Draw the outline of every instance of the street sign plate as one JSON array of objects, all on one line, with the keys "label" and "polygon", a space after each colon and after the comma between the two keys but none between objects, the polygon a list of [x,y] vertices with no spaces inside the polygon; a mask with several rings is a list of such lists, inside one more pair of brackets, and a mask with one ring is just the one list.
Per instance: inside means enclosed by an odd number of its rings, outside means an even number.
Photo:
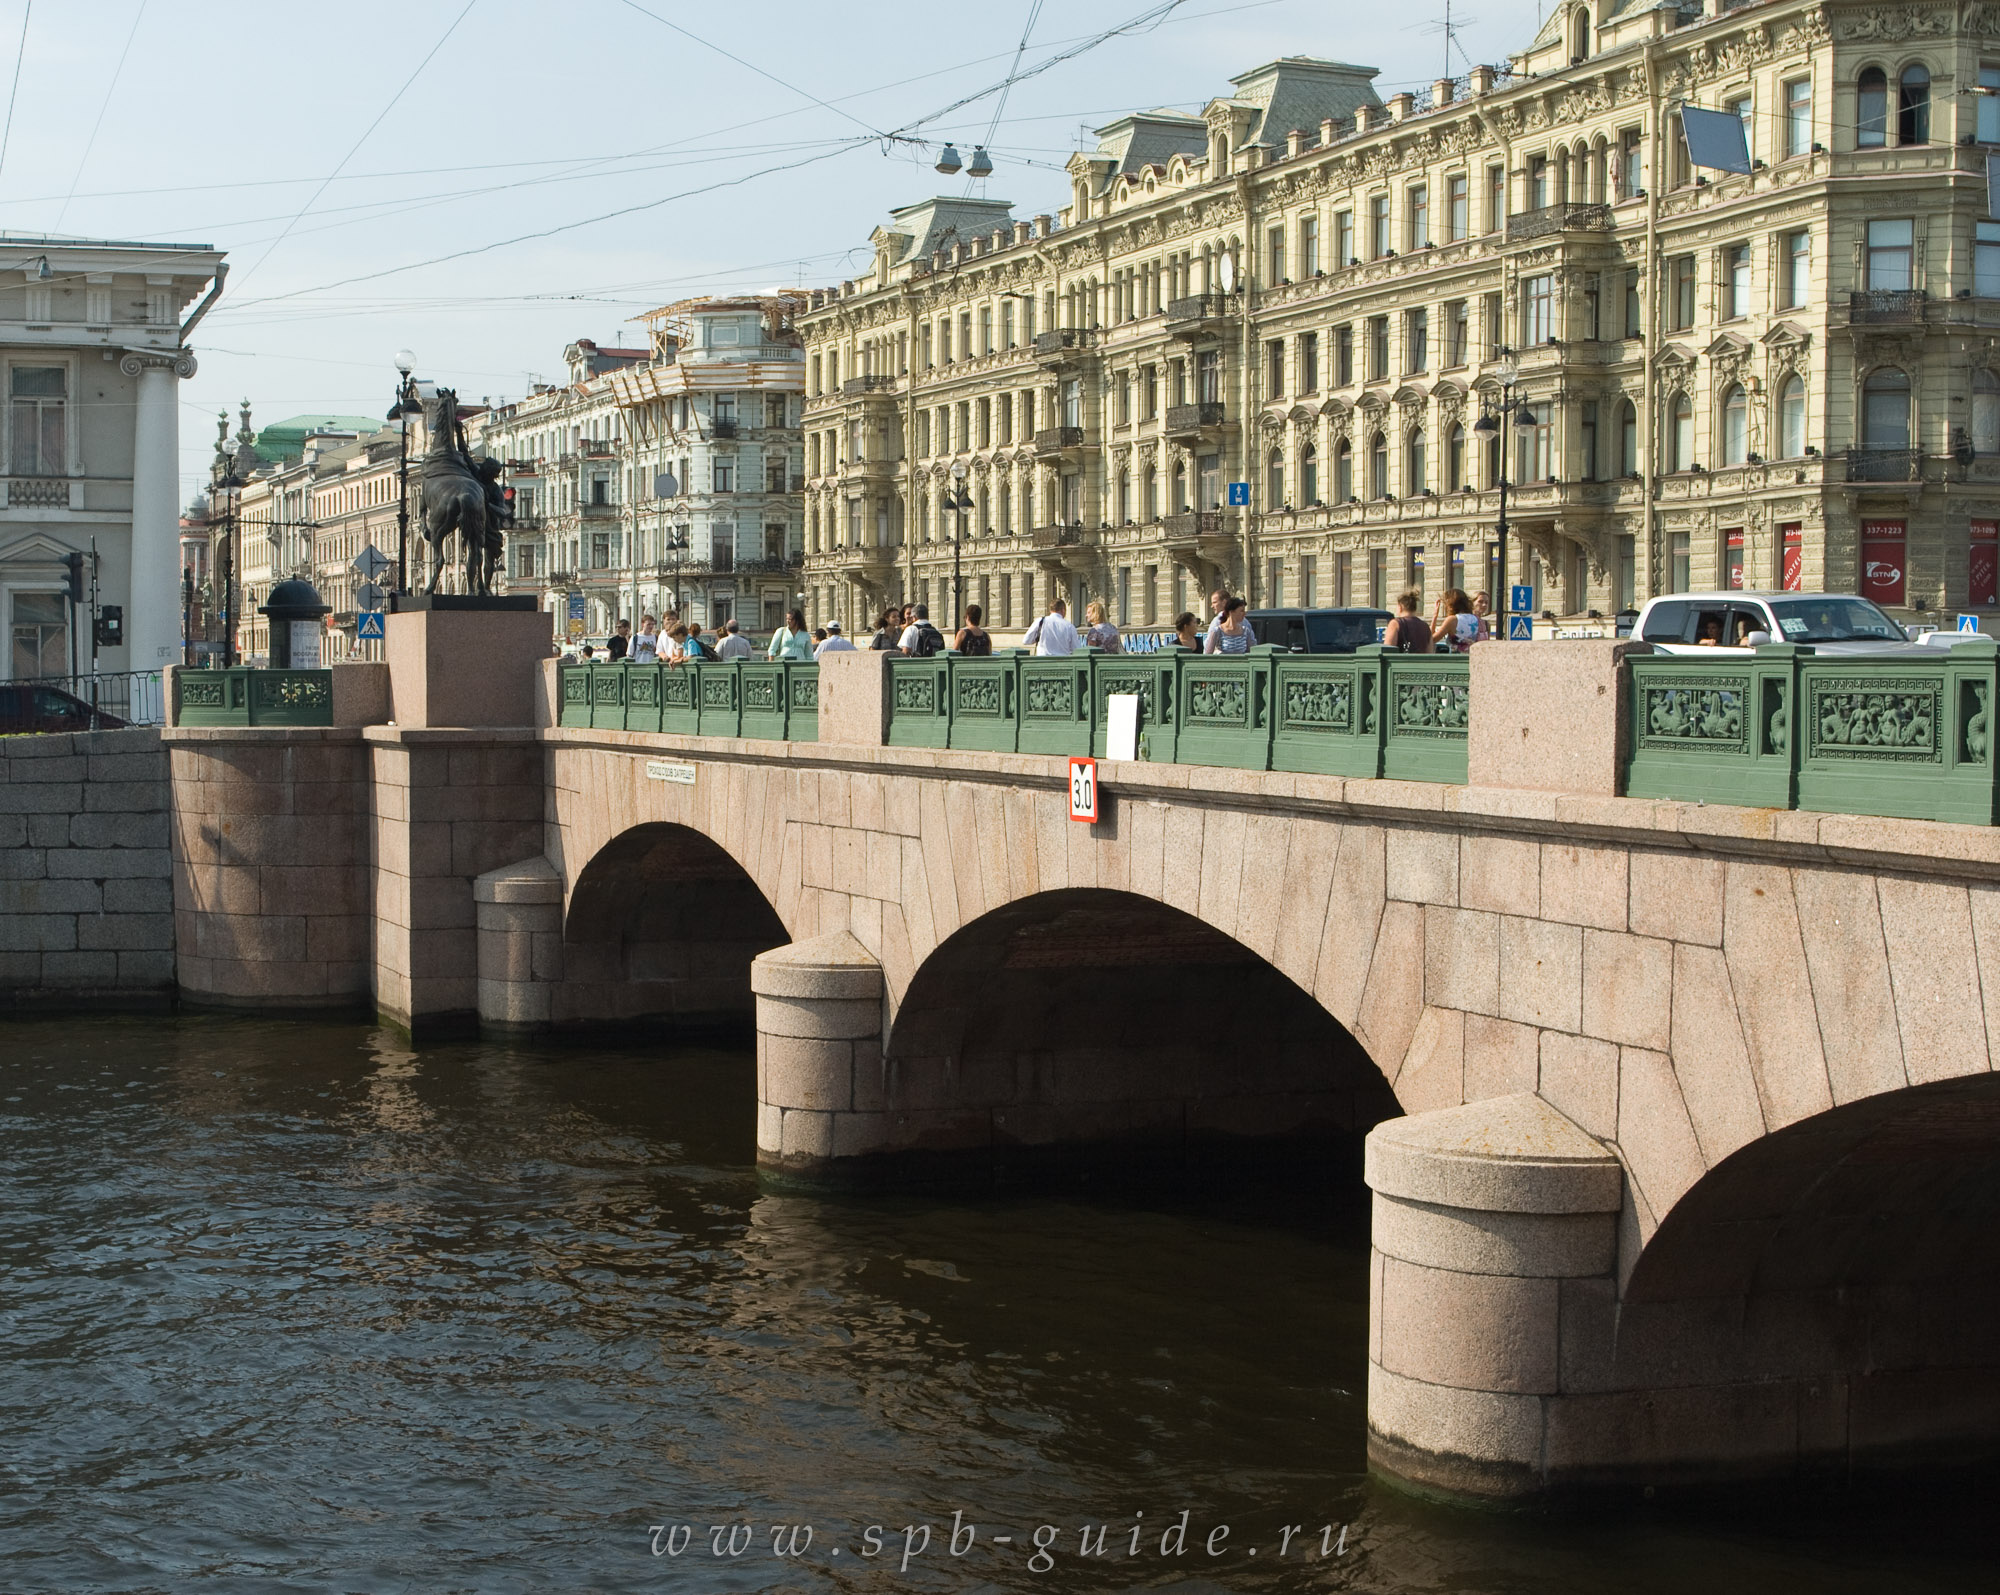
[{"label": "street sign plate", "polygon": [[1957,618],[1957,631],[1961,633],[1979,634],[1980,630],[1980,617],[1972,614],[1960,614]]},{"label": "street sign plate", "polygon": [[385,616],[380,610],[367,610],[358,615],[357,630],[357,639],[362,640],[385,640]]},{"label": "street sign plate", "polygon": [[1068,761],[1069,787],[1069,818],[1073,821],[1095,824],[1099,818],[1099,797],[1096,759],[1083,757],[1071,757]]},{"label": "street sign plate", "polygon": [[355,595],[356,609],[364,611],[376,611],[384,608],[386,596],[383,588],[373,582],[366,582],[356,588]]},{"label": "street sign plate", "polygon": [[1510,586],[1509,611],[1515,614],[1527,614],[1533,611],[1533,587],[1526,584],[1515,584]]},{"label": "street sign plate", "polygon": [[365,582],[373,583],[394,566],[394,561],[370,543],[356,556],[351,567]]},{"label": "street sign plate", "polygon": [[567,597],[567,634],[572,639],[580,639],[585,635],[586,621],[585,599],[582,593],[570,593]]},{"label": "street sign plate", "polygon": [[1514,614],[1509,617],[1508,630],[1508,641],[1531,641],[1533,637],[1533,619],[1531,615],[1523,614]]},{"label": "street sign plate", "polygon": [[1250,485],[1247,481],[1227,483],[1227,504],[1231,507],[1247,507],[1250,502]]}]

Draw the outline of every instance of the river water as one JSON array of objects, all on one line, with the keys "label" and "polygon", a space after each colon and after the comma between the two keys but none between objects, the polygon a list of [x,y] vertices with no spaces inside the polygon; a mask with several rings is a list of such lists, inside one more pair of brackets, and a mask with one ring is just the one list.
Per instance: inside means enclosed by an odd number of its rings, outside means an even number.
[{"label": "river water", "polygon": [[955,1591],[1742,1592],[1990,1591],[1987,1512],[1848,1499],[1823,1508],[1679,1510],[1551,1520],[1452,1511],[1412,1501],[1364,1477],[1365,1208],[1329,1192],[822,1200],[760,1193],[753,1171],[751,1060],[728,1052],[408,1045],[381,1028],[197,1018],[17,1022],[0,1036],[0,1591],[231,1592]]}]

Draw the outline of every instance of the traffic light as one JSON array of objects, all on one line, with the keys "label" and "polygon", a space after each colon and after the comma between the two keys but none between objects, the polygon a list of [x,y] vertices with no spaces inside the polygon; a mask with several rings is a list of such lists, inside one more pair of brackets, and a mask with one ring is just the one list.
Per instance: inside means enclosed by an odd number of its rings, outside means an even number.
[{"label": "traffic light", "polygon": [[67,594],[71,604],[82,604],[85,598],[85,567],[86,557],[81,551],[70,551],[63,556],[62,561],[66,571]]},{"label": "traffic light", "polygon": [[96,624],[95,638],[98,648],[113,648],[123,646],[122,605],[102,605]]}]

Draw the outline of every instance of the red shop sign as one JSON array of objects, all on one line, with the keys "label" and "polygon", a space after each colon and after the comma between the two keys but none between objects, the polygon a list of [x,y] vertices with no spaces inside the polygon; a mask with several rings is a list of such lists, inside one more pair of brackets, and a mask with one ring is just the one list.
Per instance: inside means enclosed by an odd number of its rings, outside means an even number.
[{"label": "red shop sign", "polygon": [[1861,529],[1861,593],[1881,605],[1899,607],[1905,603],[1905,556],[1906,522],[1899,520],[1863,521]]},{"label": "red shop sign", "polygon": [[1800,523],[1786,523],[1781,527],[1782,539],[1782,587],[1784,591],[1803,591],[1803,549],[1802,528]]},{"label": "red shop sign", "polygon": [[1973,607],[1994,607],[2000,600],[2000,521],[1989,519],[1974,519],[1970,523],[1969,574],[1968,604]]}]

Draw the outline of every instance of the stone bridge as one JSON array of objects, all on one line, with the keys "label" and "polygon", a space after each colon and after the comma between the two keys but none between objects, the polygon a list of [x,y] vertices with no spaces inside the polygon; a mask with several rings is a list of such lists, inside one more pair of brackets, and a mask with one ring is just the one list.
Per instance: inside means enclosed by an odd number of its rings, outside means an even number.
[{"label": "stone bridge", "polygon": [[1565,664],[1573,712],[1498,714],[1467,786],[1137,763],[1104,764],[1105,819],[1071,823],[1061,758],[882,747],[880,656],[850,655],[822,667],[819,741],[792,743],[560,728],[552,663],[520,725],[169,730],[180,989],[189,1000],[282,1007],[367,1001],[416,1032],[633,1026],[662,1037],[755,1015],[759,1162],[772,1179],[823,1184],[952,1181],[1104,1161],[1291,1155],[1339,1158],[1374,1190],[1369,1387],[1371,1455],[1382,1470],[1430,1490],[1506,1500],[1583,1488],[1845,1475],[1875,1465],[1991,1460],[2000,1447],[2000,1362],[1993,1347],[2000,1120],[2000,835],[1989,828],[1617,797],[1617,731],[1592,707],[1618,666],[1615,650],[1552,644],[1534,655]]}]

